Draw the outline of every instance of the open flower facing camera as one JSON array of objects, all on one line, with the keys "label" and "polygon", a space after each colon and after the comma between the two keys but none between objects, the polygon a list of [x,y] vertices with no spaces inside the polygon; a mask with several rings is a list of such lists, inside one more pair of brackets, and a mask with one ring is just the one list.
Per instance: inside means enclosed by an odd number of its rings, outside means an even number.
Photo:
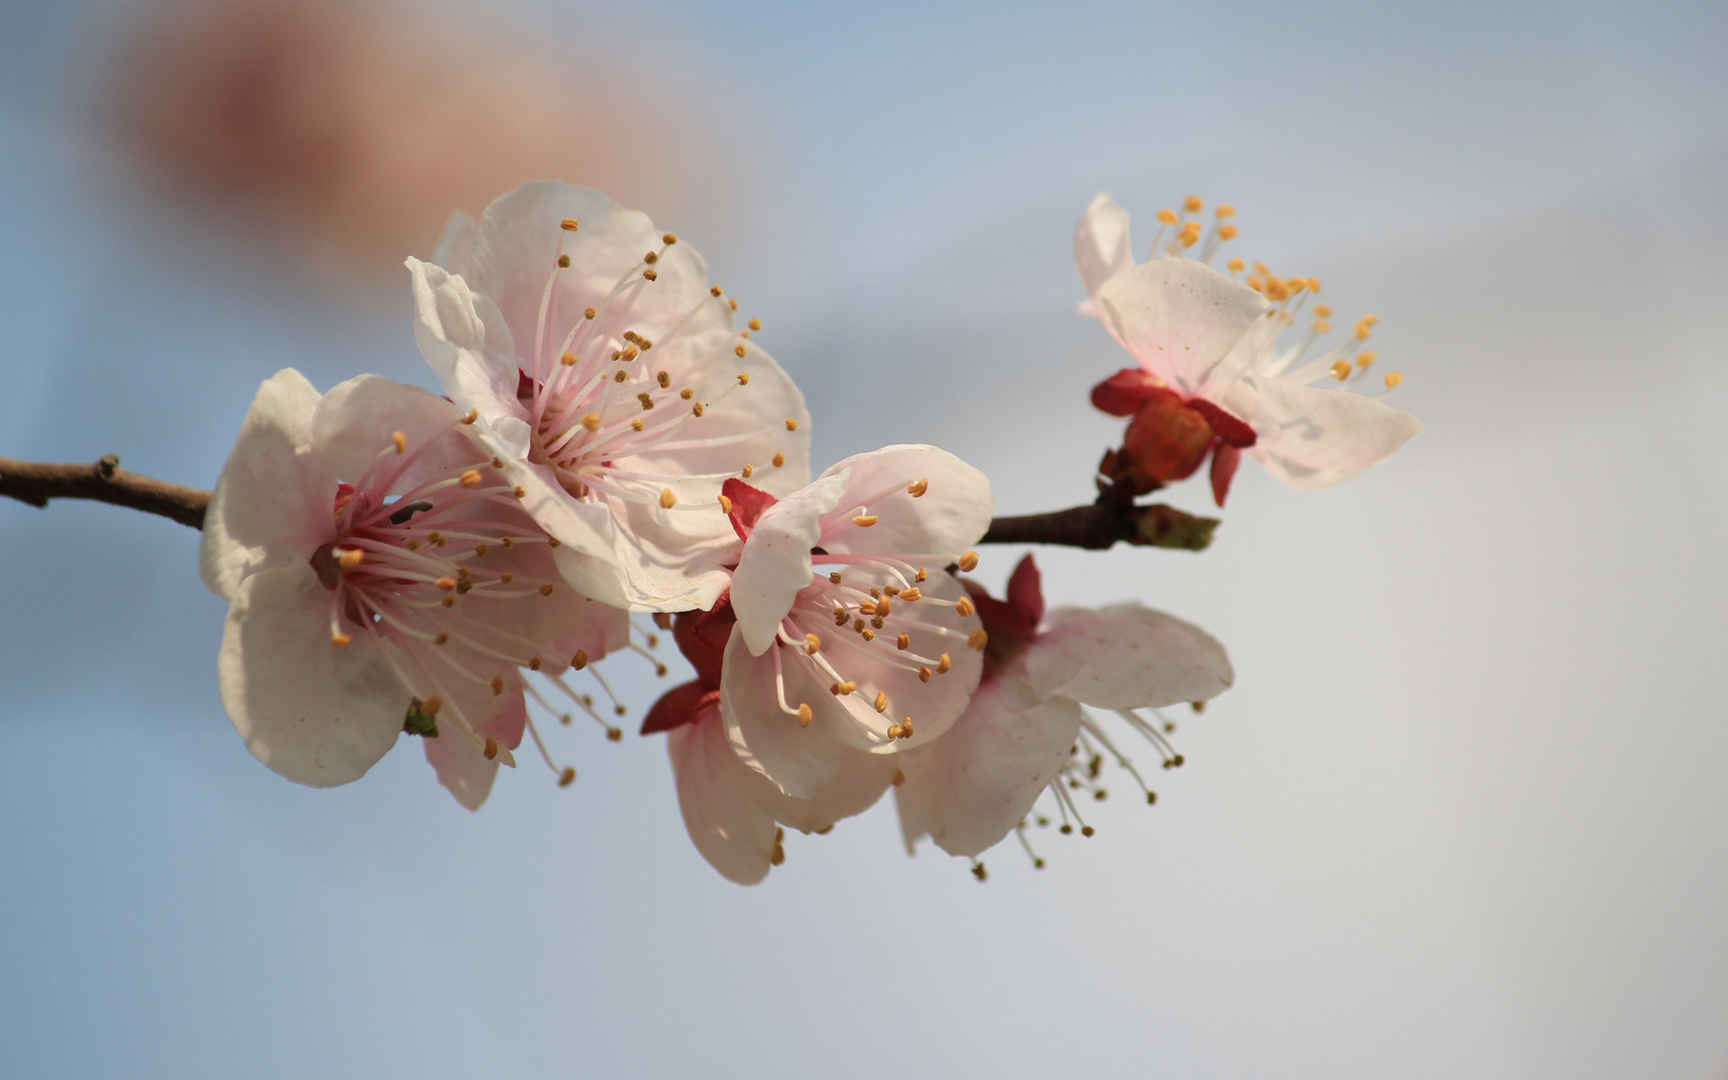
[{"label": "open flower facing camera", "polygon": [[1231,207],[1216,207],[1208,229],[1198,198],[1163,212],[1146,261],[1135,261],[1127,215],[1105,195],[1088,207],[1074,241],[1088,311],[1136,361],[1090,389],[1095,406],[1129,420],[1121,445],[1105,455],[1094,501],[1045,513],[999,518],[987,475],[938,446],[906,443],[852,455],[811,479],[810,416],[800,393],[687,242],[596,192],[548,181],[500,197],[476,221],[457,216],[433,261],[407,260],[418,345],[447,396],[364,374],[321,394],[292,369],[264,381],[212,495],[124,473],[111,458],[93,468],[0,461],[0,493],[40,505],[55,497],[88,497],[158,513],[203,529],[202,577],[230,605],[217,667],[223,704],[250,751],[277,774],[317,787],[356,781],[402,737],[419,738],[443,785],[474,810],[529,741],[563,787],[577,778],[539,725],[588,713],[614,741],[627,708],[595,665],[612,653],[648,655],[660,635],[631,623],[632,612],[670,633],[695,673],[648,708],[642,734],[666,737],[683,821],[699,852],[730,881],[753,884],[785,859],[786,828],[818,836],[892,792],[909,851],[926,837],[985,876],[979,856],[1013,832],[1031,855],[1028,826],[1092,835],[1079,801],[1103,799],[1112,769],[1155,798],[1129,751],[1144,743],[1166,769],[1180,764],[1164,707],[1201,707],[1234,681],[1224,646],[1200,628],[1127,597],[1103,607],[1049,606],[1032,556],[1021,558],[1000,600],[972,579],[984,543],[1205,550],[1219,521],[1136,499],[1209,467],[1213,499],[1222,507],[1242,454],[1299,489],[1335,485],[1387,456],[1421,428],[1411,415],[1349,388],[1375,364],[1367,315],[1340,346],[1322,347],[1332,322],[1316,281],[1218,259],[1237,232]]}]

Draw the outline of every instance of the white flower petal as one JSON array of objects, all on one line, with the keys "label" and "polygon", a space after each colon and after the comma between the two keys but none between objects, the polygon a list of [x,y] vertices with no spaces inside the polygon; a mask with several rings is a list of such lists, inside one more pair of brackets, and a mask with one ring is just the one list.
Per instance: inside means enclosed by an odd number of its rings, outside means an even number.
[{"label": "white flower petal", "polygon": [[747,766],[765,776],[788,797],[817,800],[845,769],[860,767],[859,759],[870,756],[848,743],[856,737],[848,717],[826,685],[818,684],[803,664],[783,664],[785,701],[792,710],[809,703],[814,717],[809,727],[781,709],[773,652],[760,657],[751,655],[738,626],[734,628],[724,653],[721,691],[722,711],[728,742]]},{"label": "white flower petal", "polygon": [[308,566],[263,570],[242,581],[231,603],[219,659],[221,697],[231,719],[253,754],[272,770],[292,780],[314,786],[333,786],[357,780],[393,745],[402,728],[411,693],[397,680],[372,637],[359,633],[345,649],[332,646],[328,616],[329,594]]},{"label": "white flower petal", "polygon": [[1242,283],[1204,265],[1187,259],[1163,258],[1129,268],[1102,284],[1096,298],[1105,326],[1147,371],[1170,383],[1183,393],[1195,393],[1212,368],[1226,358],[1269,308],[1264,296]]},{"label": "white flower petal", "polygon": [[[409,258],[404,262],[410,271],[415,313],[415,332],[420,351],[460,409],[472,409],[490,426],[516,417],[517,364],[509,332],[490,300],[475,293],[463,279],[436,265]],[[521,449],[526,450],[525,432]]]},{"label": "white flower petal", "polygon": [[[823,473],[821,480],[844,476],[844,492],[824,523],[821,545],[834,554],[894,554],[957,558],[980,540],[989,527],[995,509],[989,481],[983,473],[946,450],[926,445],[892,445],[845,459]],[[912,494],[913,485],[920,485],[923,495]]]},{"label": "white flower petal", "polygon": [[1410,413],[1387,405],[1380,400],[1345,390],[1305,387],[1290,379],[1267,379],[1247,375],[1223,395],[1220,405],[1248,418],[1259,436],[1256,446],[1250,451],[1273,475],[1300,489],[1323,488],[1347,480],[1394,452],[1423,428],[1421,422]]},{"label": "white flower petal", "polygon": [[799,592],[810,583],[812,571],[811,551],[822,539],[822,518],[836,507],[847,485],[847,477],[830,470],[823,477],[773,505],[761,515],[744,547],[731,583],[731,601],[738,620],[738,628],[752,655],[761,656],[773,643],[781,623]]},{"label": "white flower petal", "polygon": [[1096,295],[1105,281],[1133,265],[1130,217],[1108,194],[1100,193],[1091,201],[1076,230],[1074,245],[1077,268],[1089,298]]},{"label": "white flower petal", "polygon": [[[457,423],[461,414],[452,403],[421,388],[372,375],[359,375],[332,388],[320,402],[314,419],[312,438],[326,471],[345,481],[356,484],[371,469],[384,476],[399,468],[398,460],[406,461],[416,480],[454,479],[466,469],[484,464],[489,456],[468,435],[468,427]],[[413,454],[411,461],[394,450],[393,436],[401,433],[406,451]]]},{"label": "white flower petal", "polygon": [[771,784],[741,761],[728,743],[717,705],[698,712],[696,721],[669,731],[666,745],[672,764],[681,814],[691,839],[706,860],[728,880],[745,885],[760,882],[769,871],[777,833],[776,821],[763,804],[763,794],[777,794]]},{"label": "white flower petal", "polygon": [[[487,759],[483,747],[446,719],[438,736],[423,738],[426,758],[436,771],[439,781],[462,806],[470,810],[478,810],[489,794],[500,764],[497,757]],[[513,748],[520,743],[527,720],[523,695],[517,683],[488,707],[471,706],[465,713],[481,717],[477,724],[477,733],[481,738],[493,737],[506,747]]]},{"label": "white flower petal", "polygon": [[263,382],[256,394],[206,511],[200,554],[200,570],[207,587],[225,599],[232,600],[242,579],[259,570],[300,562],[332,533],[331,510],[336,493],[335,479],[309,467],[308,452],[314,413],[321,396],[297,370],[284,369]]},{"label": "white flower petal", "polygon": [[906,780],[895,789],[903,837],[910,853],[919,837],[927,834],[949,854],[974,856],[997,843],[1027,814],[1045,787],[1055,778],[1076,739],[1081,719],[1081,707],[1069,698],[1040,696],[1015,673],[1005,672],[980,687],[965,714],[940,741],[897,758]]},{"label": "white flower petal", "polygon": [[1233,671],[1223,646],[1209,634],[1187,622],[1137,604],[1119,604],[1099,609],[1063,608],[1050,612],[1045,629],[1022,656],[1029,684],[1042,696],[1062,695],[1101,708],[1129,709],[1207,700],[1231,686]]}]

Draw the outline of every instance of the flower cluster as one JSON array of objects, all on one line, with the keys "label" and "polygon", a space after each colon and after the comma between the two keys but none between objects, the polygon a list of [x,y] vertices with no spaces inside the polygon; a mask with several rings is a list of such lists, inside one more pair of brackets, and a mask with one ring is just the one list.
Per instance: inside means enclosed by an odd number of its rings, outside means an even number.
[{"label": "flower cluster", "polygon": [[[223,703],[250,750],[276,773],[311,786],[359,778],[405,734],[419,738],[442,784],[472,810],[528,739],[563,786],[575,780],[536,723],[587,713],[616,741],[625,707],[596,665],[611,654],[649,654],[660,634],[631,620],[639,612],[670,634],[696,673],[649,708],[641,732],[665,734],[684,821],[699,851],[729,880],[755,883],[784,858],[784,828],[819,834],[894,792],[908,848],[922,837],[967,858],[1051,815],[1088,836],[1076,793],[1099,798],[1107,758],[1151,791],[1094,710],[1113,714],[1176,765],[1159,707],[1210,700],[1233,680],[1223,646],[1195,626],[1137,604],[1046,610],[1036,564],[1022,559],[1000,601],[970,578],[995,508],[986,475],[934,445],[895,445],[854,455],[811,478],[808,409],[790,377],[759,345],[692,246],[593,191],[540,182],[503,196],[476,221],[457,217],[432,261],[408,260],[418,344],[447,396],[364,375],[321,394],[295,371],[281,371],[261,386],[208,508],[201,559],[204,581],[230,605],[219,661]],[[1311,340],[1279,354],[1274,342],[1318,287],[1311,279],[1231,278],[1204,263],[1235,232],[1225,207],[1198,261],[1199,226],[1172,213],[1148,263],[1132,262],[1126,216],[1102,195],[1083,219],[1076,248],[1092,311],[1138,362],[1093,390],[1101,409],[1134,418],[1104,472],[1139,493],[1192,474],[1209,453],[1218,503],[1244,450],[1299,487],[1337,482],[1387,453],[1416,430],[1413,419],[1370,399],[1309,388],[1316,362],[1341,381],[1373,362],[1356,344],[1300,364],[1328,314],[1319,306]]]}]

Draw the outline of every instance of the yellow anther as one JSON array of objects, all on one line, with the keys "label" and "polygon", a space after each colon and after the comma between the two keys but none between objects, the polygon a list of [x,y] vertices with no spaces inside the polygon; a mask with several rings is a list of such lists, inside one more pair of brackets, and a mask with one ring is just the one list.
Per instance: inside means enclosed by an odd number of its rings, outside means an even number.
[{"label": "yellow anther", "polygon": [[640,355],[640,350],[638,346],[634,345],[629,345],[618,354],[617,359],[621,362],[628,362],[632,361]]},{"label": "yellow anther", "polygon": [[748,323],[749,329],[753,331],[760,331],[762,328],[762,324],[759,318],[752,318]]},{"label": "yellow anther", "polygon": [[468,469],[461,474],[459,478],[459,486],[466,488],[472,488],[480,486],[483,482],[483,476],[477,469]]},{"label": "yellow anther", "polygon": [[454,590],[457,585],[457,580],[453,577],[445,576],[439,578],[434,582],[434,586],[439,590],[447,592]]},{"label": "yellow anther", "polygon": [[797,713],[798,720],[801,726],[807,727],[813,722],[813,711],[810,705],[806,703],[801,703],[798,708]]},{"label": "yellow anther", "polygon": [[1217,227],[1217,236],[1222,240],[1227,241],[1238,237],[1238,228],[1232,224],[1224,224]]},{"label": "yellow anther", "polygon": [[739,358],[744,358],[747,354],[747,345],[739,344],[734,347],[734,354]]},{"label": "yellow anther", "polygon": [[664,509],[670,509],[675,506],[677,500],[676,496],[670,488],[663,488],[659,498],[659,504]]},{"label": "yellow anther", "polygon": [[1313,331],[1317,334],[1324,334],[1329,332],[1332,328],[1330,320],[1325,318],[1317,318],[1313,325]]},{"label": "yellow anther", "polygon": [[805,636],[805,650],[808,654],[813,655],[819,651],[821,646],[821,641],[819,636],[814,633],[807,633]]},{"label": "yellow anther", "polygon": [[732,500],[724,494],[719,494],[718,499],[719,503],[724,513],[730,515],[732,511],[733,505]]},{"label": "yellow anther", "polygon": [[488,736],[484,742],[483,755],[487,760],[492,760],[496,759],[499,753],[499,745],[496,739]]},{"label": "yellow anther", "polygon": [[594,320],[597,316],[597,310],[591,306],[584,309],[584,318],[588,320]]},{"label": "yellow anther", "polygon": [[642,419],[638,418],[631,421],[631,426],[634,431],[641,432],[645,430],[645,423]]},{"label": "yellow anther", "polygon": [[885,617],[891,613],[893,601],[889,596],[885,595],[875,599],[876,611],[877,616]]},{"label": "yellow anther", "polygon": [[903,590],[898,594],[901,600],[905,602],[914,602],[921,598],[921,590],[915,586],[910,588]]},{"label": "yellow anther", "polygon": [[872,600],[860,601],[858,609],[862,614],[869,615],[874,615],[876,612],[876,603],[873,598]]},{"label": "yellow anther", "polygon": [[829,581],[833,584],[838,585],[842,583],[842,574],[838,571],[834,571],[829,574]]},{"label": "yellow anther", "polygon": [[692,399],[694,395],[694,390],[690,387],[686,387],[681,390],[679,395],[681,399],[687,401]]},{"label": "yellow anther", "polygon": [[753,464],[745,464],[740,471],[741,478],[748,479],[752,477],[754,470]]},{"label": "yellow anther", "polygon": [[570,218],[564,218],[561,222],[561,228],[565,231],[577,231],[579,227],[578,219]]},{"label": "yellow anther", "polygon": [[476,422],[478,415],[477,409],[470,409],[468,413],[463,416],[460,422],[465,425],[471,425]]},{"label": "yellow anther", "polygon": [[352,643],[352,636],[345,633],[340,632],[336,632],[331,634],[331,644],[336,647],[346,647]]},{"label": "yellow anther", "polygon": [[697,402],[692,405],[692,414],[696,417],[703,417],[705,410],[705,403]]},{"label": "yellow anther", "polygon": [[447,644],[449,637],[448,633],[440,631],[434,638],[434,645],[441,646]]},{"label": "yellow anther", "polygon": [[939,654],[938,665],[935,672],[938,674],[945,674],[951,669],[952,663],[950,655],[946,652]]},{"label": "yellow anther", "polygon": [[494,696],[501,696],[504,690],[504,680],[502,676],[494,676],[490,682],[491,691]]},{"label": "yellow anther", "polygon": [[902,727],[898,724],[891,724],[887,729],[886,733],[890,739],[898,739],[902,737]]},{"label": "yellow anther", "polygon": [[981,627],[972,631],[968,638],[968,645],[975,650],[982,651],[986,646],[988,642],[988,633]]},{"label": "yellow anther", "polygon": [[668,246],[674,245],[677,241],[677,237],[675,233],[667,232],[662,235],[662,243]]},{"label": "yellow anther", "polygon": [[900,633],[896,640],[896,645],[898,649],[903,651],[909,649],[910,645],[910,638],[908,633]]},{"label": "yellow anther", "polygon": [[1250,275],[1246,280],[1247,286],[1258,292],[1264,292],[1265,288],[1265,282],[1257,276]]},{"label": "yellow anther", "polygon": [[1255,271],[1258,275],[1268,278],[1272,276],[1271,272],[1266,264],[1257,260],[1253,265]]},{"label": "yellow anther", "polygon": [[427,716],[435,718],[441,710],[443,702],[441,697],[435,695],[428,698],[420,704],[420,711]]},{"label": "yellow anther", "polygon": [[1219,204],[1214,211],[1215,217],[1222,219],[1234,217],[1236,213],[1235,207],[1231,204]]},{"label": "yellow anther", "polygon": [[1184,210],[1189,213],[1197,213],[1204,209],[1204,203],[1201,197],[1194,195],[1190,195],[1184,201]]},{"label": "yellow anther", "polygon": [[557,258],[557,266],[560,268],[567,268],[572,264],[568,254],[560,254]]},{"label": "yellow anther", "polygon": [[738,300],[734,297],[730,297],[728,300],[729,310],[736,312],[738,309]]},{"label": "yellow anther", "polygon": [[1310,276],[1306,278],[1306,285],[1309,292],[1316,293],[1321,292],[1321,284],[1318,278]]},{"label": "yellow anther", "polygon": [[1315,306],[1314,313],[1317,318],[1328,318],[1333,314],[1330,305],[1320,304]]},{"label": "yellow anther", "polygon": [[570,667],[575,670],[581,670],[586,667],[589,662],[589,657],[585,650],[579,650],[573,656],[570,662]]},{"label": "yellow anther", "polygon": [[649,265],[653,265],[658,262],[659,255],[652,251],[645,254],[644,258],[644,262]]},{"label": "yellow anther", "polygon": [[576,770],[572,767],[565,767],[562,771],[559,778],[558,783],[560,787],[568,787],[572,785],[576,778]]},{"label": "yellow anther", "polygon": [[927,579],[927,569],[921,566],[915,573],[914,580],[919,583],[924,583]]},{"label": "yellow anther", "polygon": [[1402,374],[1398,372],[1389,372],[1384,377],[1384,382],[1387,389],[1394,389],[1400,385],[1403,380]]},{"label": "yellow anther", "polygon": [[531,657],[528,664],[529,669],[533,671],[537,671],[541,670],[543,663],[542,658],[537,655]]},{"label": "yellow anther", "polygon": [[975,608],[968,597],[963,597],[954,604],[955,611],[962,617],[969,617],[975,614]]},{"label": "yellow anther", "polygon": [[554,585],[550,583],[546,583],[539,586],[538,591],[541,596],[548,597],[552,595],[554,591]]},{"label": "yellow anther", "polygon": [[1160,209],[1156,215],[1157,220],[1164,225],[1175,225],[1179,219],[1175,211],[1168,209]]},{"label": "yellow anther", "polygon": [[338,565],[344,570],[353,570],[359,567],[364,559],[364,553],[359,549],[345,549],[337,558]]},{"label": "yellow anther", "polygon": [[639,392],[636,396],[641,407],[645,412],[654,408],[654,403],[651,395],[647,392]]},{"label": "yellow anther", "polygon": [[455,595],[447,595],[441,598],[441,605],[446,608],[452,608],[456,601]]},{"label": "yellow anther", "polygon": [[738,385],[743,386],[748,386],[750,379],[749,373],[739,373],[737,376]]},{"label": "yellow anther", "polygon": [[723,291],[719,286],[715,285],[710,287],[710,295],[716,298],[722,296]]},{"label": "yellow anther", "polygon": [[901,738],[910,739],[914,733],[913,727],[910,716],[905,716],[901,725]]},{"label": "yellow anther", "polygon": [[644,270],[642,274],[643,278],[651,282],[657,280],[657,272],[650,268]]},{"label": "yellow anther", "polygon": [[401,454],[405,452],[407,443],[406,436],[402,431],[393,431],[391,437],[391,441],[396,453]]},{"label": "yellow anther", "polygon": [[1284,280],[1284,284],[1291,294],[1297,294],[1303,292],[1306,287],[1306,283],[1305,279],[1299,278],[1289,278]]},{"label": "yellow anther", "polygon": [[921,682],[925,683],[929,682],[933,674],[930,668],[926,666],[921,666],[918,670],[918,675]]},{"label": "yellow anther", "polygon": [[798,421],[794,418],[789,417],[785,419],[785,426],[787,431],[794,432],[798,429]]},{"label": "yellow anther", "polygon": [[1238,258],[1228,260],[1227,267],[1231,272],[1241,272],[1244,268],[1244,263],[1242,259]]},{"label": "yellow anther", "polygon": [[873,702],[875,710],[880,713],[886,711],[888,703],[888,698],[885,692],[879,690]]},{"label": "yellow anther", "polygon": [[868,627],[864,627],[858,631],[863,640],[867,642],[873,641],[875,636],[874,630]]},{"label": "yellow anther", "polygon": [[867,515],[856,515],[851,519],[853,524],[859,527],[870,527],[877,523],[878,519],[876,515]]},{"label": "yellow anther", "polygon": [[928,478],[920,478],[919,480],[909,485],[906,490],[915,498],[924,496],[928,489]]},{"label": "yellow anther", "polygon": [[526,488],[521,485],[515,485],[512,490],[513,496],[518,499],[525,499],[527,494]]},{"label": "yellow anther", "polygon": [[567,367],[572,367],[579,363],[579,358],[575,353],[568,351],[564,351],[560,358],[561,365]]},{"label": "yellow anther", "polygon": [[588,412],[582,419],[582,426],[590,432],[594,432],[598,431],[601,425],[601,418],[598,413],[592,412]]},{"label": "yellow anther", "polygon": [[961,571],[966,572],[974,571],[979,563],[979,555],[974,551],[968,551],[959,558],[958,565]]},{"label": "yellow anther", "polygon": [[1360,321],[1361,324],[1371,327],[1377,324],[1379,320],[1377,315],[1369,314],[1363,316]]},{"label": "yellow anther", "polygon": [[1367,370],[1374,363],[1377,358],[1377,353],[1371,350],[1367,350],[1358,354],[1355,361],[1358,368],[1362,370]]},{"label": "yellow anther", "polygon": [[1178,237],[1178,242],[1182,248],[1191,248],[1197,244],[1200,236],[1196,233],[1184,231]]},{"label": "yellow anther", "polygon": [[1346,381],[1353,371],[1352,364],[1347,360],[1341,359],[1334,362],[1331,366],[1331,370],[1334,376],[1341,382]]},{"label": "yellow anther", "polygon": [[785,457],[783,453],[777,452],[772,459],[773,466],[777,468],[783,467],[785,463]]},{"label": "yellow anther", "polygon": [[[606,732],[607,741],[618,742],[622,741],[622,730],[616,727],[609,727]],[[624,707],[618,706],[621,715]]]},{"label": "yellow anther", "polygon": [[1354,336],[1356,340],[1366,340],[1371,336],[1372,330],[1372,326],[1364,321],[1357,323],[1354,329]]}]

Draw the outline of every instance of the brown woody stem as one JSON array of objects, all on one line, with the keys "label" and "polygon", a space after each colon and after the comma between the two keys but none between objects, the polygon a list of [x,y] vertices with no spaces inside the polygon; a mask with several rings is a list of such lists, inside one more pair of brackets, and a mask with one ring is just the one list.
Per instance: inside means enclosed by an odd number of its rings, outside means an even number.
[{"label": "brown woody stem", "polygon": [[55,498],[91,499],[166,517],[196,529],[201,528],[210,494],[197,489],[168,483],[119,469],[117,456],[110,454],[92,464],[48,464],[0,458],[0,495],[42,508]]},{"label": "brown woody stem", "polygon": [[[1163,504],[1137,505],[1113,488],[1093,504],[1038,514],[995,517],[983,543],[1035,543],[1105,550],[1117,543],[1198,551],[1207,547],[1219,520],[1191,515]],[[48,464],[0,458],[0,495],[42,508],[55,498],[91,499],[162,516],[201,529],[210,493],[120,470],[116,455],[107,455],[94,464]]]}]

